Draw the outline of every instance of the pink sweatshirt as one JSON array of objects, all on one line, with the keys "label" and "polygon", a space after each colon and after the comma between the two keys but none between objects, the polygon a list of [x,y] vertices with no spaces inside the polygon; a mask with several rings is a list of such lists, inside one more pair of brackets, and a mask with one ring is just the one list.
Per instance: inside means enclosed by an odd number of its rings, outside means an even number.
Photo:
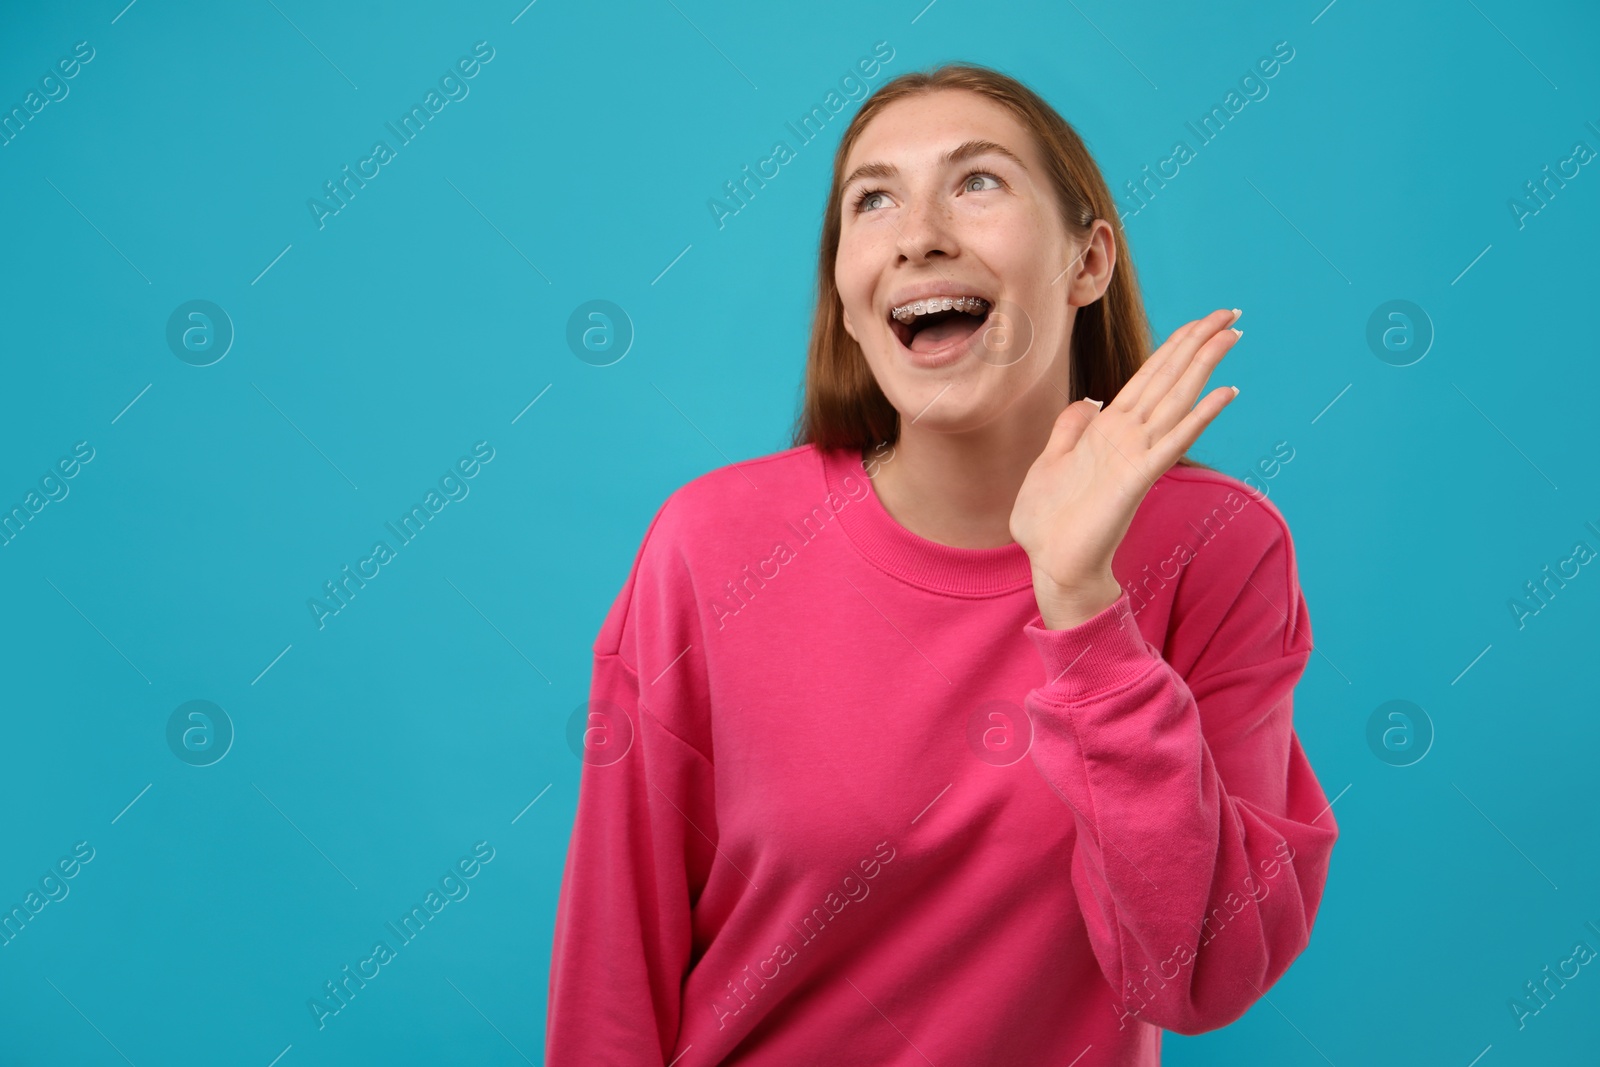
[{"label": "pink sweatshirt", "polygon": [[803,446],[712,471],[674,491],[655,516],[596,641],[585,759],[554,929],[546,1053],[553,1067],[712,1066],[1157,1065],[1162,1028],[1193,1035],[1237,1020],[1307,947],[1338,829],[1293,728],[1291,698],[1313,644],[1289,535],[1279,511],[1231,477],[1175,467],[1149,491],[1113,561],[1123,598],[1071,630],[1043,629],[1021,546],[969,550],[930,542],[901,527],[882,507],[856,453]]}]

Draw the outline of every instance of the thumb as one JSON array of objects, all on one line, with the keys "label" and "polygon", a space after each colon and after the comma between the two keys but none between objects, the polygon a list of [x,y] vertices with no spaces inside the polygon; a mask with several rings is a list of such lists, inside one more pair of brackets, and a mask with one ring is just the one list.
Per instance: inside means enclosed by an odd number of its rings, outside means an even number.
[{"label": "thumb", "polygon": [[1101,409],[1103,405],[1101,401],[1083,398],[1067,406],[1057,417],[1045,449],[1046,454],[1061,455],[1072,450],[1086,431],[1090,421]]}]

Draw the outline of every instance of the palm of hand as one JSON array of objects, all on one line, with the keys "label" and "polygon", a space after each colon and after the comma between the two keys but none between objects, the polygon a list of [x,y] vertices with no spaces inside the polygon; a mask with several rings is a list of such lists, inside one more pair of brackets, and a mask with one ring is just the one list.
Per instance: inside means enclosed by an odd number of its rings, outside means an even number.
[{"label": "palm of hand", "polygon": [[1154,482],[1176,462],[1238,391],[1221,386],[1194,403],[1214,368],[1241,334],[1226,327],[1238,317],[1234,311],[1221,310],[1177,329],[1103,409],[1087,399],[1068,405],[1057,419],[1048,443],[1028,472],[1016,498],[1010,522],[1011,537],[1028,552],[1043,619],[1053,629],[1080,623],[1113,603],[1121,591],[1111,573],[1111,561],[1140,504]]}]

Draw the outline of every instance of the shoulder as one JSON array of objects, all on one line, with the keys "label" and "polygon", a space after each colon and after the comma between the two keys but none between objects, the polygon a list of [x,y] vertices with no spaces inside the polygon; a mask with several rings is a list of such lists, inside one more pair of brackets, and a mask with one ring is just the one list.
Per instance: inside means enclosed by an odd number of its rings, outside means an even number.
[{"label": "shoulder", "polygon": [[1141,533],[1160,542],[1175,538],[1225,546],[1225,551],[1217,553],[1219,563],[1230,560],[1240,567],[1273,551],[1292,552],[1292,543],[1288,525],[1282,513],[1262,494],[1236,478],[1208,468],[1174,466],[1157,481],[1141,505],[1135,521],[1142,527]]},{"label": "shoulder", "polygon": [[773,541],[792,514],[821,500],[827,492],[821,456],[814,446],[805,445],[716,467],[689,480],[671,492],[658,507],[643,535],[628,575],[601,628],[593,649],[602,654],[619,652],[633,619],[642,614],[660,624],[671,614],[686,631],[694,626],[696,581],[733,576],[742,564],[770,553]]},{"label": "shoulder", "polygon": [[1287,522],[1279,509],[1262,494],[1229,475],[1203,468],[1175,466],[1160,478],[1147,495],[1124,542],[1130,554],[1119,561],[1119,577],[1134,595],[1169,604],[1161,629],[1167,632],[1168,658],[1182,669],[1206,655],[1246,663],[1310,641],[1309,620],[1299,582],[1294,549]]},{"label": "shoulder", "polygon": [[784,514],[787,506],[797,501],[808,500],[826,492],[820,454],[813,445],[803,445],[713,468],[680,486],[669,495],[658,512],[655,537],[678,542],[715,531],[715,544],[724,543],[752,525],[760,526],[768,516]]}]

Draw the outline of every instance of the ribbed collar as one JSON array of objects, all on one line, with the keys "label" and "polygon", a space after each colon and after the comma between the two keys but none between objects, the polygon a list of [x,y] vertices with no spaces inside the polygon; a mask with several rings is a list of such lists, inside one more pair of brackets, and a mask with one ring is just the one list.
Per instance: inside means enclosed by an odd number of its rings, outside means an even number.
[{"label": "ribbed collar", "polygon": [[[884,571],[911,584],[934,592],[967,597],[997,596],[1032,587],[1031,563],[1024,549],[1016,543],[983,549],[949,546],[923,538],[900,525],[883,507],[871,478],[864,473],[860,453],[849,449],[818,450],[827,489],[849,502],[837,512],[837,519],[855,547],[864,557]],[[862,497],[862,485],[868,489]]]}]

